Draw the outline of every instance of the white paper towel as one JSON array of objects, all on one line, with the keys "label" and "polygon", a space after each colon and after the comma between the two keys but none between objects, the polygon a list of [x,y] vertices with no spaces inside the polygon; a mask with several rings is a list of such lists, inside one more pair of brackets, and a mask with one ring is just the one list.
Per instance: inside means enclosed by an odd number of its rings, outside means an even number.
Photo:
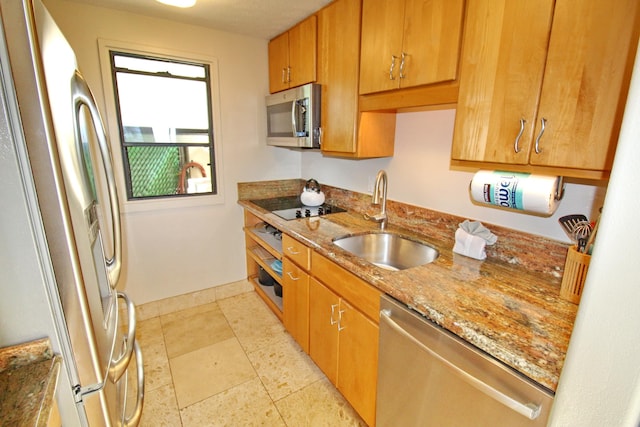
[{"label": "white paper towel", "polygon": [[474,176],[470,185],[470,194],[472,199],[477,202],[549,216],[555,212],[559,203],[555,198],[559,177],[500,171],[478,171]]}]

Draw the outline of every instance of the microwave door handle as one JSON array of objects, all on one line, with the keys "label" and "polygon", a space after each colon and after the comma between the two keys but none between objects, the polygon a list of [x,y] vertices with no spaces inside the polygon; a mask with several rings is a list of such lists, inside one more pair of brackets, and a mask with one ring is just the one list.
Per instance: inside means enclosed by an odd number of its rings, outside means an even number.
[{"label": "microwave door handle", "polygon": [[292,130],[294,138],[297,135],[297,99],[292,102],[291,114]]}]

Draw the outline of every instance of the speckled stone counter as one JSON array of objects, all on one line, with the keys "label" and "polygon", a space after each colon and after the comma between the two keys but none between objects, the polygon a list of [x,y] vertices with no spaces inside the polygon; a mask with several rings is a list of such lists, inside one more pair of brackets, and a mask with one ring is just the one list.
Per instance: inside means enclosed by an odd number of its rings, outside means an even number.
[{"label": "speckled stone counter", "polygon": [[60,356],[53,355],[48,338],[15,346],[0,348],[0,426],[22,426],[26,427],[37,426],[47,426],[51,412],[54,408],[54,397],[61,360]]},{"label": "speckled stone counter", "polygon": [[479,261],[452,253],[454,234],[459,223],[466,219],[388,200],[387,205],[389,219],[388,230],[425,243],[439,250],[439,257],[432,263],[400,271],[389,271],[375,266],[331,244],[334,238],[377,230],[379,225],[364,219],[362,214],[370,208],[371,196],[322,185],[328,202],[347,209],[345,213],[286,221],[254,204],[250,200],[299,194],[304,183],[301,179],[238,184],[239,204],[245,209],[327,257],[377,288],[401,301],[439,325],[447,329],[540,384],[555,392],[578,307],[560,298],[560,286],[567,245],[547,239],[484,223],[498,238],[496,245],[487,248],[487,260]]}]

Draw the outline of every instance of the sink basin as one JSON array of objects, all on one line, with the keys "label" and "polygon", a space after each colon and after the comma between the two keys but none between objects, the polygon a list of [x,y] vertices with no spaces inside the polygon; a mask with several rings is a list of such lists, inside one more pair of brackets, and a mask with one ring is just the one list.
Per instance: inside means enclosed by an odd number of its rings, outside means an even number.
[{"label": "sink basin", "polygon": [[333,243],[341,248],[378,266],[390,270],[402,270],[433,262],[438,257],[439,253],[437,250],[429,246],[403,237],[392,233],[371,233],[344,237],[335,239]]}]

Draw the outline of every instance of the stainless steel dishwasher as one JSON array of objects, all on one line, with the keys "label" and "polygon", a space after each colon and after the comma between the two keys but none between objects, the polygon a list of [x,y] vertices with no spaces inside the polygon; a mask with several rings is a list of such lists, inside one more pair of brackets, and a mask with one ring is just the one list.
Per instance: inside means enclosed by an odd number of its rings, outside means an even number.
[{"label": "stainless steel dishwasher", "polygon": [[546,426],[553,399],[552,393],[451,333],[438,326],[406,306],[387,296],[382,296],[381,301],[378,379],[376,425],[380,427],[395,426],[445,427],[486,426],[497,427]]}]

